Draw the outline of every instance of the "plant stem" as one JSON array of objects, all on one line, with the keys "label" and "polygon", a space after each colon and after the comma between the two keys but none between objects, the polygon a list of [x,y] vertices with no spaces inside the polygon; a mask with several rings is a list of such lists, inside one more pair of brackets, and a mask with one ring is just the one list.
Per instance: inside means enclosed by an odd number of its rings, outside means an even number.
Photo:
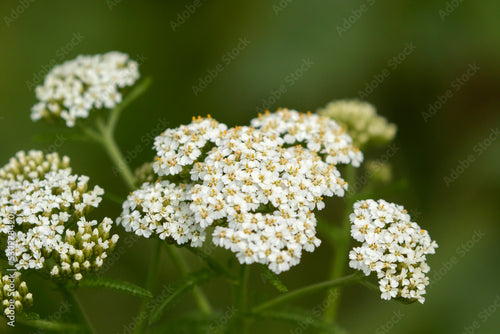
[{"label": "plant stem", "polygon": [[151,84],[152,80],[149,76],[143,80],[139,84],[135,86],[133,90],[129,92],[121,103],[116,105],[114,109],[111,112],[108,122],[109,130],[114,133],[115,128],[120,116],[122,111],[131,103],[141,95],[148,89]]},{"label": "plant stem", "polygon": [[[162,241],[157,239],[155,249],[153,255],[152,261],[149,268],[148,273],[146,280],[146,289],[151,292],[154,284],[154,278],[156,277],[161,249],[161,245]],[[144,298],[141,304],[140,310],[139,312],[138,321],[135,326],[134,333],[142,333],[147,323],[148,318],[145,313],[147,309],[148,303],[148,299]]]},{"label": "plant stem", "polygon": [[114,138],[113,130],[109,125],[105,125],[101,122],[97,122],[100,133],[100,138],[99,142],[103,147],[115,165],[116,169],[128,186],[129,190],[135,189],[134,178],[133,174],[123,156]]},{"label": "plant stem", "polygon": [[361,280],[362,278],[359,273],[356,273],[333,280],[330,280],[318,283],[301,288],[279,296],[273,299],[263,303],[257,306],[252,309],[252,313],[258,313],[262,311],[300,297],[316,292],[323,290],[341,286],[355,283]]},{"label": "plant stem", "polygon": [[[188,275],[190,271],[187,265],[178,250],[175,246],[167,246],[167,251],[175,265],[181,273],[184,276]],[[210,315],[212,312],[212,308],[207,298],[203,292],[199,287],[195,286],[193,289],[193,295],[200,311],[205,315]]]},{"label": "plant stem", "polygon": [[[348,256],[348,250],[350,238],[350,223],[349,216],[351,212],[353,203],[355,202],[354,190],[346,194],[346,199],[344,211],[344,215],[341,228],[337,230],[342,234],[338,236],[337,242],[333,244],[335,253],[329,278],[332,280],[338,279],[344,275],[346,265]],[[333,289],[328,292],[329,294],[333,293],[336,297],[328,302],[323,315],[326,322],[331,324],[335,322],[336,317],[341,296],[341,288]],[[356,170],[352,165],[347,165],[345,173],[345,178],[350,184],[354,183]]]},{"label": "plant stem", "polygon": [[100,119],[97,120],[98,132],[93,129],[84,127],[83,130],[84,134],[91,139],[101,144],[110,157],[116,167],[118,172],[126,183],[129,189],[134,191],[135,187],[133,174],[123,156],[114,138],[115,129],[122,111],[136,99],[145,92],[152,82],[151,78],[145,78],[130,92],[126,96],[122,102],[118,104],[111,110],[110,115],[106,124]]},{"label": "plant stem", "polygon": [[240,326],[239,331],[240,333],[244,334],[248,333],[249,329],[249,323],[246,314],[248,310],[247,302],[248,298],[248,287],[249,273],[248,266],[244,264],[241,266],[240,275],[239,285],[238,286],[236,304],[239,323]]},{"label": "plant stem", "polygon": [[69,300],[72,305],[72,313],[77,317],[78,321],[82,324],[84,328],[86,333],[91,333],[89,334],[95,333],[91,325],[78,300],[74,294],[74,291],[69,290],[66,285],[62,285],[60,290],[66,299]]}]

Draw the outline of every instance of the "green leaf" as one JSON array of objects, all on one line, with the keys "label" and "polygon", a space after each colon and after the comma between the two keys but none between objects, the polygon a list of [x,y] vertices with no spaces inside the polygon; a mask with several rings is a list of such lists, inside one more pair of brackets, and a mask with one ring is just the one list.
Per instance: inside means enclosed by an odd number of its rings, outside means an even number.
[{"label": "green leaf", "polygon": [[152,298],[151,292],[141,287],[129,282],[100,277],[89,277],[78,283],[78,287],[98,288],[102,288],[126,293],[131,295],[140,297],[145,298]]},{"label": "green leaf", "polygon": [[279,292],[283,293],[288,292],[288,288],[285,285],[279,278],[279,277],[268,268],[265,266],[258,266],[260,267],[262,272],[261,276],[264,280],[268,282],[276,288]]},{"label": "green leaf", "polygon": [[171,293],[166,295],[163,299],[154,301],[155,307],[151,310],[150,324],[158,320],[170,304],[180,296],[184,293],[188,291],[196,286],[202,282],[206,281],[216,275],[214,271],[206,269],[203,269],[187,275],[180,281],[176,285]]},{"label": "green leaf", "polygon": [[46,320],[41,319],[33,320],[26,319],[22,318],[18,318],[17,321],[20,324],[31,327],[38,328],[45,330],[56,331],[65,333],[72,332],[82,332],[84,331],[83,327],[75,324],[62,322]]},{"label": "green leaf", "polygon": [[223,329],[224,319],[222,319],[216,314],[209,316],[198,313],[191,313],[186,315],[177,315],[156,324],[148,328],[150,334],[178,333],[203,334],[209,333],[216,334],[215,331],[211,331],[211,325],[216,324]]},{"label": "green leaf", "polygon": [[279,321],[290,322],[299,325],[303,330],[308,328],[313,329],[320,330],[326,333],[337,333],[334,326],[324,321],[320,314],[315,314],[306,312],[302,310],[296,311],[281,311],[265,312],[252,315],[257,318],[270,319]]},{"label": "green leaf", "polygon": [[238,278],[230,272],[227,268],[211,257],[203,250],[198,248],[188,247],[187,248],[187,249],[199,257],[207,263],[208,267],[218,274],[223,276],[229,279],[230,283],[234,284],[238,284]]},{"label": "green leaf", "polygon": [[317,283],[301,288],[292,291],[278,296],[273,299],[267,301],[253,307],[253,313],[260,313],[265,310],[287,302],[294,299],[310,294],[340,286],[357,283],[363,278],[363,273],[357,272],[346,276],[331,280],[321,282]]}]

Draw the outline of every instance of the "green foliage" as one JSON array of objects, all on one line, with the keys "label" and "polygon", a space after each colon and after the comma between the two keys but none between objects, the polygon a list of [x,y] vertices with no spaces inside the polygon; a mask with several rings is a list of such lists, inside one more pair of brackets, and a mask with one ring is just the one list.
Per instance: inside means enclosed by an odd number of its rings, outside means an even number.
[{"label": "green foliage", "polygon": [[288,292],[288,288],[285,285],[275,273],[274,273],[265,266],[260,266],[258,267],[262,270],[261,277],[267,282],[268,282],[276,288],[276,290],[282,293]]},{"label": "green foliage", "polygon": [[17,321],[22,325],[36,328],[44,330],[65,333],[79,333],[84,332],[84,328],[82,326],[71,323],[56,321],[47,320],[39,319],[18,319]]},{"label": "green foliage", "polygon": [[184,293],[188,291],[201,283],[208,280],[214,276],[215,272],[211,270],[203,269],[192,273],[188,275],[178,282],[171,293],[166,295],[163,299],[155,301],[156,305],[151,312],[150,323],[156,322],[167,309],[169,305]]},{"label": "green foliage", "polygon": [[116,291],[126,293],[135,296],[145,298],[151,298],[152,296],[151,292],[141,287],[129,282],[116,280],[102,277],[94,276],[96,277],[88,277],[78,284],[79,287],[98,288],[103,288]]},{"label": "green foliage", "polygon": [[286,310],[284,311],[272,311],[255,314],[252,316],[262,319],[269,319],[284,322],[288,322],[294,324],[297,328],[301,329],[301,333],[306,332],[316,333],[319,331],[326,334],[344,334],[346,332],[338,327],[325,321],[321,316],[321,314],[316,314],[304,311],[305,310]]}]

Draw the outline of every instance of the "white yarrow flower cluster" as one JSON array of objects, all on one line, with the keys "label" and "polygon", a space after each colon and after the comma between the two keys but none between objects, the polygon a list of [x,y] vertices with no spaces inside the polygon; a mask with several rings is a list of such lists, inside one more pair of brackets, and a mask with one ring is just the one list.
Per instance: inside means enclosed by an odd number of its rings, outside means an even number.
[{"label": "white yarrow flower cluster", "polygon": [[[323,196],[343,196],[347,187],[334,163],[351,163],[358,166],[362,159],[362,154],[352,146],[352,141],[335,122],[327,118],[311,114],[304,114],[291,110],[281,110],[273,114],[268,113],[252,121],[253,128],[248,126],[230,128],[210,118],[195,118],[191,124],[168,130],[155,139],[155,147],[158,153],[157,160],[153,166],[155,173],[170,181],[160,181],[154,185],[146,183],[137,191],[131,194],[123,206],[124,210],[119,221],[127,230],[148,237],[154,232],[161,237],[171,237],[180,244],[190,240],[192,246],[201,246],[205,238],[206,229],[213,225],[212,240],[216,245],[229,249],[236,254],[241,263],[262,263],[278,274],[299,263],[303,250],[311,252],[321,243],[316,236],[316,219],[312,211],[324,207]],[[184,235],[178,233],[180,226]]]},{"label": "white yarrow flower cluster", "polygon": [[[107,217],[99,225],[96,220],[88,221],[85,216],[92,208],[98,207],[104,192],[99,186],[90,189],[87,176],[71,174],[68,157],[61,158],[56,154],[43,155],[41,151],[31,151],[27,154],[21,151],[4,167],[0,170],[0,219],[0,233],[7,235],[9,240],[6,255],[10,262],[18,269],[43,269],[47,259],[51,257],[57,261],[51,271],[52,276],[80,279],[86,271],[97,270],[118,240],[118,235],[110,236],[109,232],[113,222]],[[77,232],[70,228],[73,224],[77,225]],[[56,166],[67,167],[59,170]],[[32,161],[37,161],[36,167]],[[60,165],[57,161],[65,163]]]},{"label": "white yarrow flower cluster", "polygon": [[122,92],[125,87],[132,86],[139,77],[138,63],[130,59],[128,55],[120,52],[107,52],[109,53],[89,56],[83,55],[55,67],[46,75],[43,85],[36,87],[36,95],[39,101],[32,109],[31,119],[36,121],[42,118],[62,118],[68,127],[73,127],[77,119],[88,118],[91,111],[104,108],[111,109],[122,101]]},{"label": "white yarrow flower cluster", "polygon": [[118,218],[117,222],[123,226],[127,232],[133,231],[136,235],[148,238],[153,234],[158,235],[161,239],[172,238],[179,244],[183,244],[189,241],[193,247],[200,247],[205,239],[206,234],[199,224],[197,224],[193,218],[193,213],[189,208],[189,186],[181,185],[179,186],[166,180],[153,183],[144,183],[141,188],[133,192],[123,204],[123,214]]},{"label": "white yarrow flower cluster", "polygon": [[351,268],[362,270],[367,277],[371,272],[376,272],[382,299],[388,300],[394,298],[424,303],[425,288],[429,283],[429,279],[426,275],[430,269],[426,262],[426,254],[435,254],[436,242],[432,241],[427,231],[420,228],[418,224],[412,221],[406,210],[401,206],[381,200],[365,200],[354,203],[354,212],[350,216],[352,237],[356,240],[363,243],[360,247],[353,248],[349,255]]},{"label": "white yarrow flower cluster", "polygon": [[153,166],[155,173],[161,176],[179,174],[185,166],[191,165],[200,157],[202,150],[208,142],[214,142],[223,131],[227,130],[227,126],[212,119],[209,114],[207,118],[194,118],[190,124],[181,126],[174,129],[168,129],[159,136],[155,138],[154,146],[157,152],[157,160]]},{"label": "white yarrow flower cluster", "polygon": [[322,116],[312,113],[300,113],[294,110],[283,109],[278,112],[261,114],[258,118],[251,121],[251,126],[267,131],[269,130],[276,131],[282,136],[287,145],[293,145],[302,144],[310,150],[324,156],[327,163],[334,164],[339,163],[352,165],[358,167],[363,160],[363,156],[359,149],[353,145],[353,141],[350,135],[346,132],[344,128],[328,117]]},{"label": "white yarrow flower cluster", "polygon": [[388,122],[384,117],[379,115],[375,107],[369,103],[357,100],[339,100],[329,103],[325,108],[318,110],[319,114],[329,117],[333,119],[340,124],[346,127],[349,134],[353,139],[355,144],[363,147],[371,143],[375,143],[384,144],[391,141],[394,137],[397,129],[396,125]]}]

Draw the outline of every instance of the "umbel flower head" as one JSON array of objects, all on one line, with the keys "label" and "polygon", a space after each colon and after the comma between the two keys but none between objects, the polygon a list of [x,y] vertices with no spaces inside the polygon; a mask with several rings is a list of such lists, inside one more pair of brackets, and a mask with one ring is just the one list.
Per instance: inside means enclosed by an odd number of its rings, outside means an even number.
[{"label": "umbel flower head", "polygon": [[381,200],[365,200],[354,203],[354,212],[350,216],[352,237],[356,240],[363,243],[360,247],[353,248],[349,255],[351,268],[361,270],[368,276],[372,271],[377,274],[382,299],[396,298],[411,302],[415,301],[424,302],[425,288],[429,283],[429,279],[426,275],[430,269],[426,262],[426,254],[435,254],[436,242],[432,241],[427,231],[420,228],[418,224],[412,221],[406,210],[401,206]]},{"label": "umbel flower head", "polygon": [[91,56],[81,55],[74,59],[54,67],[46,76],[43,85],[36,87],[36,95],[39,102],[33,106],[31,117],[34,121],[44,118],[48,119],[55,118],[63,119],[68,127],[73,127],[77,119],[88,118],[92,110],[111,109],[122,100],[123,89],[134,84],[139,77],[138,63],[130,59],[128,55],[115,51]]},{"label": "umbel flower head", "polygon": [[325,108],[318,110],[319,114],[332,118],[340,124],[347,128],[347,132],[352,138],[355,144],[361,147],[374,143],[377,144],[384,144],[391,141],[394,137],[397,129],[395,124],[390,123],[383,117],[377,114],[375,107],[369,103],[357,100],[341,100],[331,102]]},{"label": "umbel flower head", "polygon": [[22,281],[20,272],[16,271],[0,277],[0,296],[2,315],[7,316],[13,315],[32,306],[33,302],[33,296],[29,291],[26,282]]},{"label": "umbel flower head", "polygon": [[209,117],[193,119],[192,123],[167,130],[155,139],[157,159],[153,166],[154,170],[163,180],[153,184],[146,183],[138,190],[131,194],[123,205],[123,212],[118,221],[127,230],[146,237],[156,233],[161,239],[169,238],[180,244],[188,242],[195,248],[202,245],[209,227],[215,226],[212,232],[212,240],[216,245],[229,249],[236,254],[241,263],[262,263],[277,273],[288,270],[292,266],[298,264],[303,250],[311,252],[321,243],[316,236],[316,220],[313,210],[322,210],[324,196],[343,196],[347,186],[336,167],[336,163],[359,165],[363,156],[352,144],[351,138],[331,119],[312,114],[305,114],[285,109],[272,114],[267,113],[252,121],[252,127],[245,126],[230,128]]},{"label": "umbel flower head", "polygon": [[104,191],[98,186],[90,187],[88,176],[72,174],[67,157],[60,158],[56,153],[45,155],[39,151],[31,151],[27,154],[21,151],[4,167],[0,169],[0,234],[6,235],[8,240],[6,254],[10,264],[19,269],[44,269],[47,265],[47,259],[52,258],[56,262],[48,269],[55,278],[71,278],[77,281],[81,279],[83,273],[100,268],[108,252],[112,250],[118,239],[117,235],[110,236],[112,221],[107,217],[100,223],[94,220],[87,220],[86,215],[101,202]]},{"label": "umbel flower head", "polygon": [[19,151],[14,157],[12,157],[8,163],[0,169],[0,179],[22,181],[26,180],[31,181],[34,179],[40,179],[44,177],[44,175],[51,171],[64,170],[69,169],[69,158],[65,156],[61,158],[57,153],[45,154],[42,151],[32,150],[27,153],[23,151]]}]

